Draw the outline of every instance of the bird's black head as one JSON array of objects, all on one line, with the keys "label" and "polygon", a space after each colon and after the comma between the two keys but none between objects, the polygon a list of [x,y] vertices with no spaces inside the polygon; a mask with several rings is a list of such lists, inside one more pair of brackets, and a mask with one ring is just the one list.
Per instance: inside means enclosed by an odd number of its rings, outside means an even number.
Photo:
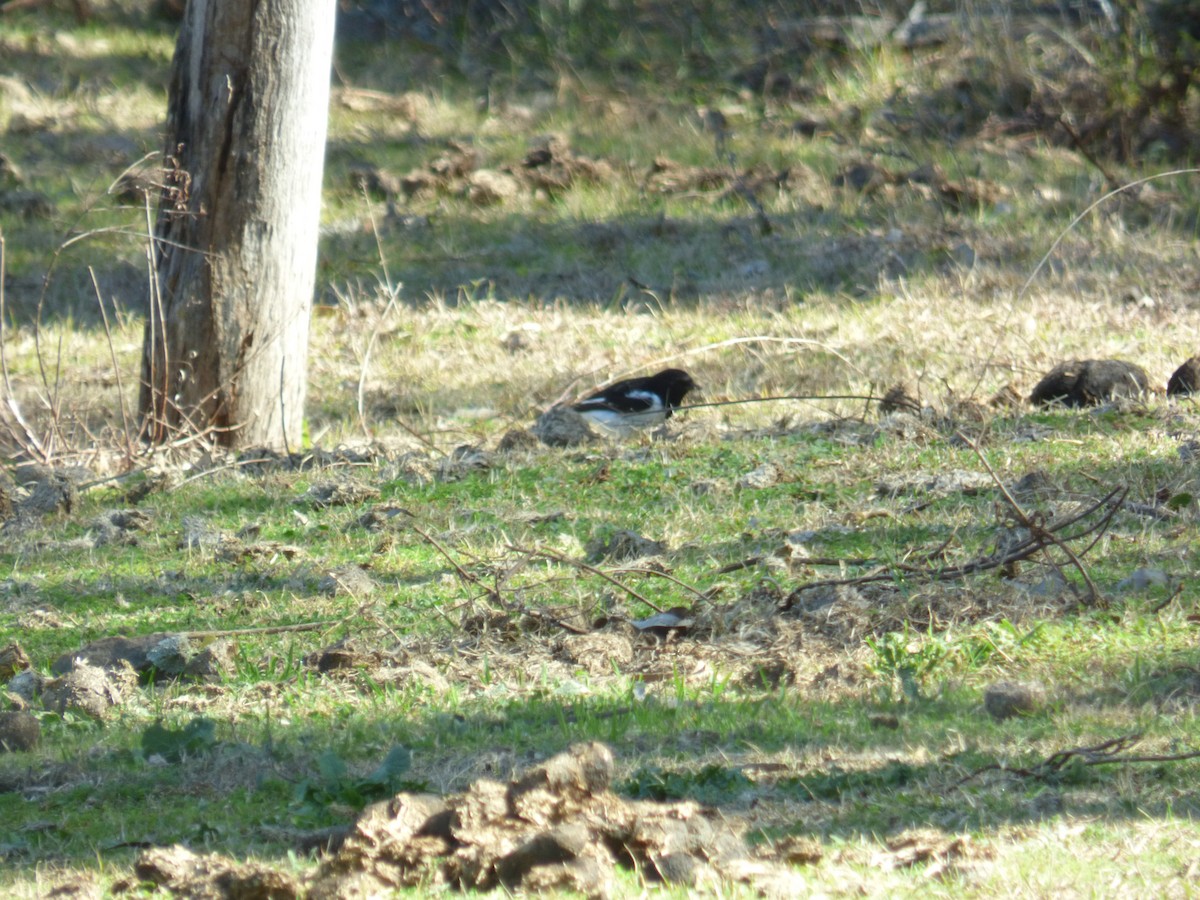
[{"label": "bird's black head", "polygon": [[649,378],[664,398],[666,406],[670,408],[679,406],[689,392],[699,387],[688,373],[680,369],[665,369]]}]

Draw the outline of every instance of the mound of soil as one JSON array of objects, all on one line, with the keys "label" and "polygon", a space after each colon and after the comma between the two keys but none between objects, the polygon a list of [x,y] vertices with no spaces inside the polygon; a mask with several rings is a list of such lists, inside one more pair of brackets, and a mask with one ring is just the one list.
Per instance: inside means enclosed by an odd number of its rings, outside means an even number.
[{"label": "mound of soil", "polygon": [[1168,380],[1167,391],[1168,396],[1187,396],[1196,393],[1200,386],[1200,356],[1195,356],[1190,358],[1178,367]]},{"label": "mound of soil", "polygon": [[1030,394],[1030,402],[1035,405],[1049,405],[1056,402],[1073,407],[1093,406],[1120,397],[1138,398],[1149,391],[1149,380],[1145,371],[1135,364],[1115,359],[1073,360],[1062,363],[1055,367],[1041,379]]},{"label": "mound of soil", "polygon": [[181,848],[157,848],[144,852],[136,864],[137,874],[178,896],[283,897],[333,898],[379,896],[408,887],[446,886],[463,890],[567,890],[593,897],[611,897],[616,867],[637,871],[643,878],[688,887],[715,887],[719,881],[747,883],[753,890],[772,896],[795,896],[801,887],[793,874],[781,863],[752,858],[737,820],[710,812],[692,801],[668,803],[627,800],[611,792],[616,763],[608,747],[596,742],[579,745],[529,769],[507,784],[482,778],[465,791],[448,797],[404,792],[364,810],[339,847],[304,884],[273,868],[239,863],[215,855],[198,856]]}]

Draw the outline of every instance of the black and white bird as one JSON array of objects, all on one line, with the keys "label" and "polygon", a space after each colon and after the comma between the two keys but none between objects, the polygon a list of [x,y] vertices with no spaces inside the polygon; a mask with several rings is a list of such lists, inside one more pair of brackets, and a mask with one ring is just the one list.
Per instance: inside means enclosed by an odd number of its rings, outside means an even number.
[{"label": "black and white bird", "polygon": [[649,376],[619,381],[573,405],[573,409],[591,423],[609,431],[621,433],[655,426],[665,421],[682,402],[687,394],[698,387],[687,371],[671,368]]}]

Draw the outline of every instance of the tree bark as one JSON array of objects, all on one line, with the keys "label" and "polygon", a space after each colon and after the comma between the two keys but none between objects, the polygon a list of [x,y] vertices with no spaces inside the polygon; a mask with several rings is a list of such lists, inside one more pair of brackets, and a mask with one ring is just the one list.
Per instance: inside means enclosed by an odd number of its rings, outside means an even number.
[{"label": "tree bark", "polygon": [[306,388],[308,331],[315,274],[335,11],[334,0],[189,0],[175,51],[168,112],[165,177],[156,220],[149,310],[145,329],[139,404],[146,439],[159,443],[200,434],[230,446],[298,447],[301,439]]}]

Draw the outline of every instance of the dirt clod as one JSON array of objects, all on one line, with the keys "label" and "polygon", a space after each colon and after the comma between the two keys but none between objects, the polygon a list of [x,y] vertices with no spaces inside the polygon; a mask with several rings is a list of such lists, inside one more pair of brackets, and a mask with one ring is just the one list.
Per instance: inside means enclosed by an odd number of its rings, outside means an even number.
[{"label": "dirt clod", "polygon": [[16,642],[12,642],[0,649],[0,679],[7,680],[11,678],[16,674],[27,669],[32,665],[32,661],[24,650]]},{"label": "dirt clod", "polygon": [[137,682],[137,674],[126,662],[116,669],[110,671],[85,663],[77,662],[74,668],[64,676],[47,682],[41,695],[45,708],[60,714],[70,711],[79,712],[96,719],[104,718],[112,708],[121,705],[133,690]]},{"label": "dirt clod", "polygon": [[1021,715],[1030,715],[1046,704],[1046,691],[1042,685],[1032,682],[1005,682],[994,683],[984,690],[984,708],[995,720],[1003,720]]},{"label": "dirt clod", "polygon": [[1168,380],[1167,389],[1167,396],[1187,396],[1196,393],[1200,388],[1200,356],[1193,356],[1180,365]]},{"label": "dirt clod", "polygon": [[881,416],[901,410],[920,412],[920,402],[912,393],[906,384],[896,384],[886,392],[879,405],[879,412]]},{"label": "dirt clod", "polygon": [[[64,675],[76,668],[79,661],[106,670],[116,671],[126,664],[139,674],[145,674],[155,669],[155,658],[170,666],[173,658],[179,656],[179,642],[184,636],[170,633],[152,633],[133,637],[116,635],[98,639],[77,650],[66,653],[57,658],[51,666],[51,671],[57,675]],[[180,670],[186,662],[185,658],[179,665]],[[179,674],[167,671],[163,674]]]},{"label": "dirt clod", "polygon": [[607,537],[593,540],[588,543],[586,550],[588,560],[594,563],[607,561],[616,562],[660,555],[666,552],[668,548],[665,542],[653,540],[628,530],[620,530]]},{"label": "dirt clod", "polygon": [[220,898],[224,900],[288,900],[302,896],[301,884],[294,876],[261,863],[239,863],[216,854],[199,855],[179,845],[148,849],[140,855],[135,865],[135,872],[140,879],[153,883],[177,896]]},{"label": "dirt clod", "polygon": [[616,762],[605,744],[582,744],[531,768],[507,785],[483,778],[463,793],[438,800],[427,795],[402,794],[363,812],[337,854],[321,865],[308,888],[312,899],[363,896],[409,886],[449,885],[466,890],[574,890],[590,896],[611,896],[613,871],[618,864],[684,887],[719,877],[740,879],[753,869],[753,879],[780,875],[770,863],[739,869],[749,856],[740,828],[724,817],[712,817],[693,802],[665,803],[626,800],[610,792]]},{"label": "dirt clod", "polygon": [[538,416],[531,432],[546,446],[571,448],[596,440],[596,436],[584,418],[571,408],[564,406],[555,406]]},{"label": "dirt clod", "polygon": [[329,596],[347,596],[353,598],[364,598],[370,595],[376,588],[375,580],[371,576],[362,566],[355,564],[350,564],[332,569],[321,580],[317,589],[323,594]]},{"label": "dirt clod", "polygon": [[0,712],[0,752],[25,751],[35,749],[40,740],[40,722],[34,715],[26,711],[11,711],[9,712]]},{"label": "dirt clod", "polygon": [[1119,397],[1138,398],[1149,391],[1149,380],[1145,371],[1135,364],[1115,359],[1096,360],[1071,360],[1057,365],[1038,382],[1030,396],[1030,402],[1036,405],[1048,405],[1056,402],[1071,407],[1093,406]]}]

